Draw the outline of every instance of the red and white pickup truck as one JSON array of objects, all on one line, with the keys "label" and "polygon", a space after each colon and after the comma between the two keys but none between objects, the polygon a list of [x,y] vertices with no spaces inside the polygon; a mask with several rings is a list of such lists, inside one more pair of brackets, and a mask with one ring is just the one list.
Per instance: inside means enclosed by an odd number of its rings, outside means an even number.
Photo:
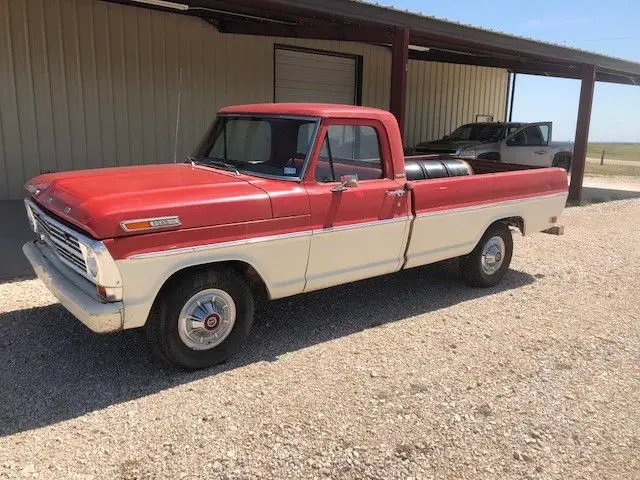
[{"label": "red and white pickup truck", "polygon": [[309,104],[264,104],[224,108],[186,163],[79,171],[39,175],[25,184],[30,196],[25,200],[28,216],[38,239],[22,248],[38,276],[72,314],[95,332],[111,332],[144,327],[155,352],[168,363],[186,368],[201,368],[220,363],[240,349],[254,322],[254,299],[264,292],[272,300],[460,256],[462,277],[473,286],[491,286],[499,282],[509,267],[513,246],[510,227],[517,227],[523,234],[551,228],[561,214],[567,197],[567,173],[559,168],[534,169],[486,161],[465,161],[444,156],[405,157],[396,119],[386,111],[363,107]]}]

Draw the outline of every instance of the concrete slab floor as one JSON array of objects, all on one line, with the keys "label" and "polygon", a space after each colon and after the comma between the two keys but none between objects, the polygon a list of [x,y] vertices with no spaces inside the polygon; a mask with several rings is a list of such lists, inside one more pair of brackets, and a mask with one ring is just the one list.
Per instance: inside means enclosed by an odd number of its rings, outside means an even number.
[{"label": "concrete slab floor", "polygon": [[24,204],[22,200],[2,200],[0,203],[0,282],[8,281],[17,278],[34,277],[34,273],[30,265],[23,254],[21,249],[23,244],[35,237],[29,227],[25,212]]},{"label": "concrete slab floor", "polygon": [[597,177],[585,177],[583,184],[583,203],[596,203],[636,198],[640,198],[640,178],[632,177]]}]

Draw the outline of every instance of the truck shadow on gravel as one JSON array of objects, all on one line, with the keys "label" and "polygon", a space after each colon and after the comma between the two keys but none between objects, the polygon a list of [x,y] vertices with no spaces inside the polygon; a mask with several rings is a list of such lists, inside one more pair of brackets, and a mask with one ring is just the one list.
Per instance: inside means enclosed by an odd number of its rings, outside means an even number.
[{"label": "truck shadow on gravel", "polygon": [[258,309],[255,326],[247,347],[227,364],[204,371],[188,372],[174,371],[160,366],[149,355],[143,335],[136,331],[115,335],[100,336],[87,330],[58,304],[0,314],[0,437],[49,425],[81,416],[87,413],[260,361],[276,361],[280,355],[357,332],[417,315],[434,312],[453,305],[531,284],[536,279],[527,273],[511,270],[499,286],[489,289],[473,289],[462,284],[451,261],[268,303]]}]

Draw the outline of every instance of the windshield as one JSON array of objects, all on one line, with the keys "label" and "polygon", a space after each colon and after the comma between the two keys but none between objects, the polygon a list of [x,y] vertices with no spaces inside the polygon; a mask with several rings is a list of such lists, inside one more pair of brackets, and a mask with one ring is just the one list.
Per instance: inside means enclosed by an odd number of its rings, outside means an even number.
[{"label": "windshield", "polygon": [[194,162],[234,171],[261,176],[270,176],[298,180],[302,177],[315,136],[319,119],[254,116],[224,116],[218,117],[190,158]]},{"label": "windshield", "polygon": [[497,124],[468,124],[460,127],[448,136],[448,140],[459,141],[471,140],[472,141],[478,141],[497,140],[501,138],[504,126]]}]

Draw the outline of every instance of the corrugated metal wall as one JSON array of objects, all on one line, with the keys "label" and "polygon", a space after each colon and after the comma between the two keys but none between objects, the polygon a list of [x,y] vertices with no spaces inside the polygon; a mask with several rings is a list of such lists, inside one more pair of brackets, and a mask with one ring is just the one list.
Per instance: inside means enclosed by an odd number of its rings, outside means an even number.
[{"label": "corrugated metal wall", "polygon": [[407,114],[405,124],[405,143],[410,147],[421,141],[438,139],[449,133],[462,124],[476,121],[476,115],[492,115],[494,121],[504,121],[508,74],[506,70],[493,68],[418,61],[410,60],[408,69]]},{"label": "corrugated metal wall", "polygon": [[[24,181],[41,172],[171,161],[177,104],[179,71],[183,70],[182,87],[181,130],[178,148],[180,159],[191,150],[221,106],[237,103],[273,101],[273,44],[283,44],[363,55],[363,104],[388,109],[391,56],[389,50],[383,47],[334,41],[297,40],[244,36],[221,35],[211,26],[196,18],[91,0],[0,0],[0,198],[20,198]],[[496,120],[503,118],[507,76],[504,70],[410,62],[406,144],[443,135],[460,123],[473,120],[478,113],[493,114]]]}]

